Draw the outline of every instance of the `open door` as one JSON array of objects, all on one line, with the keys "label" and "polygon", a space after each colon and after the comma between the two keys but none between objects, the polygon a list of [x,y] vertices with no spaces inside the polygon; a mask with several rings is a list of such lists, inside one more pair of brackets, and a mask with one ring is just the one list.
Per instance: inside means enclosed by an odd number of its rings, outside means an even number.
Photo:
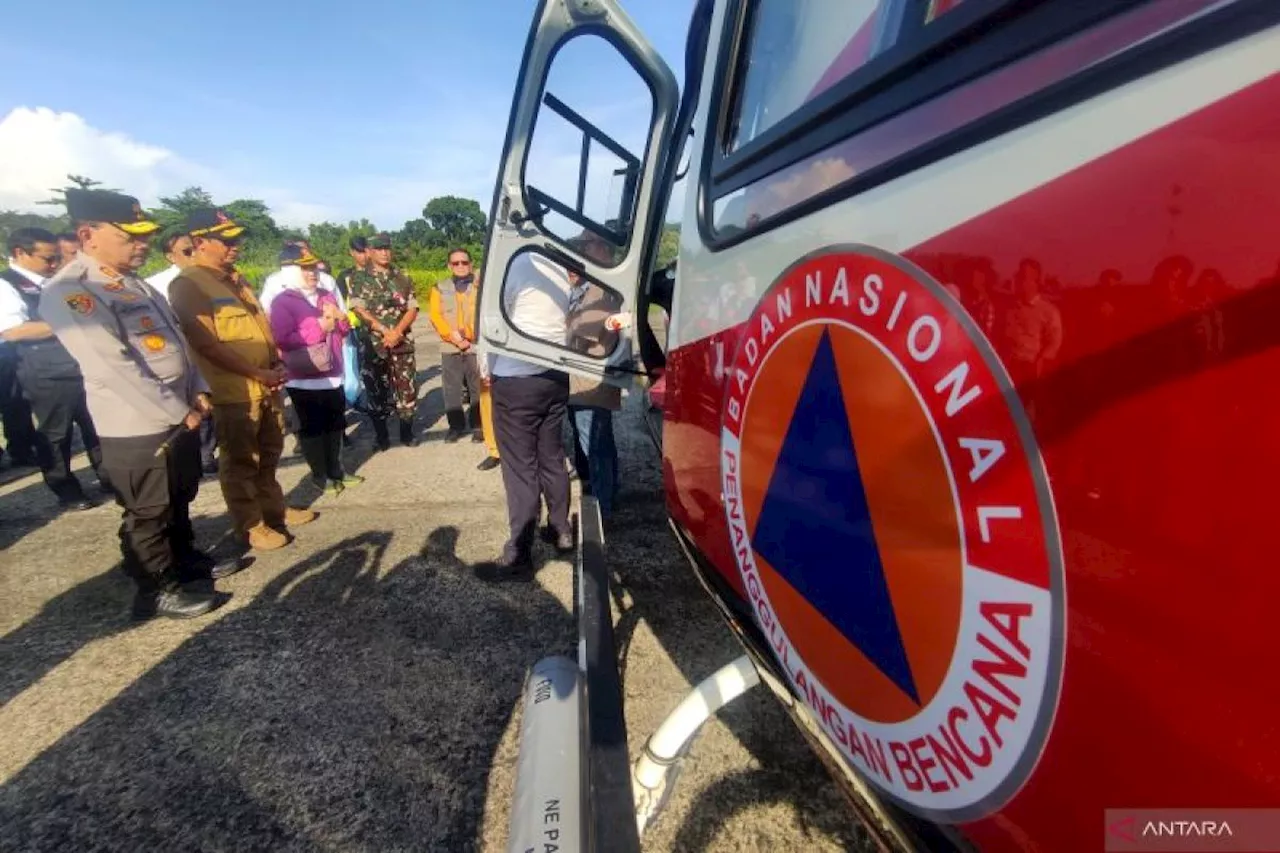
[{"label": "open door", "polygon": [[[656,191],[680,96],[674,75],[614,0],[540,0],[518,80],[492,207],[481,288],[479,331],[485,349],[542,366],[605,379],[608,383],[628,388],[643,371],[638,359],[636,310],[649,253],[644,237],[666,194]],[[540,311],[553,310],[552,302],[562,307],[593,305],[596,313],[631,315],[632,323],[619,332],[583,337],[575,334],[572,323],[564,339],[533,321],[521,322],[519,305],[538,304]]]}]

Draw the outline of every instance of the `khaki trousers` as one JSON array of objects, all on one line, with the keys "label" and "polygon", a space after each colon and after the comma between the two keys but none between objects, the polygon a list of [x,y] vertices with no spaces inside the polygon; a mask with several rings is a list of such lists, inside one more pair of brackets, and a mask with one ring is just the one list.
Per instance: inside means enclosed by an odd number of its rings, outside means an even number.
[{"label": "khaki trousers", "polygon": [[264,522],[271,527],[283,524],[286,506],[282,489],[276,478],[278,464],[283,452],[284,434],[283,405],[277,393],[265,398],[247,403],[215,404],[214,419],[219,450],[219,478],[225,501],[238,533],[243,534]]},{"label": "khaki trousers", "polygon": [[479,395],[481,423],[484,440],[489,456],[496,459],[500,458],[494,426],[493,407],[491,389],[482,384]]}]

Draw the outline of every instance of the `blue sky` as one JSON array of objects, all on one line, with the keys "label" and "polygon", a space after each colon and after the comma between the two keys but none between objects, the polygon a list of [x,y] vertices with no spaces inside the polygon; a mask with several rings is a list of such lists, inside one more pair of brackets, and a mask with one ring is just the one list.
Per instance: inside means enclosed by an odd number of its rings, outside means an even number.
[{"label": "blue sky", "polygon": [[[289,224],[368,217],[382,228],[398,228],[435,195],[454,194],[474,198],[488,209],[521,53],[536,4],[533,0],[367,0],[358,4],[316,0],[295,6],[276,0],[230,0],[217,4],[128,4],[111,6],[68,0],[58,5],[58,27],[32,42],[12,34],[6,41],[6,74],[0,75],[0,208],[30,208],[40,188],[62,184],[57,176],[76,170],[138,195],[145,203],[198,182],[224,201],[236,196],[262,198]],[[680,78],[685,32],[694,0],[623,0],[628,12]],[[602,110],[622,107],[629,87],[620,66],[592,67],[575,109]]]}]

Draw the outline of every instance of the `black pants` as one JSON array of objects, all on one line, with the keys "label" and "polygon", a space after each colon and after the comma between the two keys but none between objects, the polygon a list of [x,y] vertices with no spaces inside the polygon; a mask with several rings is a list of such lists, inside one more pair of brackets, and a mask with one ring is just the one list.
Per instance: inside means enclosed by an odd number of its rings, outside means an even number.
[{"label": "black pants", "polygon": [[217,460],[217,453],[216,429],[213,417],[209,416],[202,422],[199,430],[200,442],[200,456],[203,469],[211,469]]},{"label": "black pants", "polygon": [[[451,432],[481,429],[480,408],[481,380],[477,358],[475,353],[447,352],[442,354],[442,385],[447,422]],[[465,417],[463,409],[464,398],[468,407]]]},{"label": "black pants", "polygon": [[568,515],[570,492],[562,434],[569,392],[569,376],[557,371],[548,371],[533,377],[494,377],[492,383],[495,432],[499,449],[511,531],[505,551],[507,556],[526,557],[530,554],[540,512],[540,497],[547,502],[549,525],[558,533],[570,533]]},{"label": "black pants", "polygon": [[111,489],[109,474],[104,474],[99,439],[88,410],[85,390],[82,378],[59,377],[53,378],[41,374],[39,370],[23,365],[19,372],[19,378],[37,424],[36,445],[37,459],[44,481],[61,503],[86,499],[83,488],[70,468],[73,427],[79,427],[81,439],[91,463],[104,487]]},{"label": "black pants", "polygon": [[182,576],[180,566],[194,548],[194,536],[188,508],[196,496],[201,476],[199,431],[187,431],[174,441],[168,453],[157,459],[154,454],[165,438],[165,434],[126,438],[107,437],[102,440],[102,468],[110,476],[118,502],[124,509],[119,535],[125,572],[133,579],[142,594],[174,589],[179,582],[190,579]]},{"label": "black pants", "polygon": [[36,446],[37,436],[31,408],[24,396],[18,377],[17,354],[11,350],[5,353],[4,348],[13,345],[0,342],[0,413],[8,452],[14,464],[31,464],[37,461]]},{"label": "black pants", "polygon": [[311,390],[288,387],[288,393],[300,425],[298,436],[302,451],[315,480],[322,482],[329,480],[341,481],[345,476],[341,460],[342,437],[346,423],[345,415],[346,401],[342,388]]}]

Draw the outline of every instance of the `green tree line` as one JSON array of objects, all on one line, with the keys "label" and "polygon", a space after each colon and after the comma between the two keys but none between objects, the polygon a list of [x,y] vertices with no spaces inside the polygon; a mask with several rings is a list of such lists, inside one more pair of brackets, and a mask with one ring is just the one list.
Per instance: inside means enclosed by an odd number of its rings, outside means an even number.
[{"label": "green tree line", "polygon": [[[421,217],[406,221],[399,229],[381,227],[367,219],[342,223],[325,222],[309,224],[304,230],[278,225],[264,201],[253,199],[218,200],[201,187],[192,186],[173,196],[161,197],[158,206],[147,210],[150,216],[166,228],[181,225],[192,210],[216,206],[248,229],[237,266],[254,285],[260,287],[265,277],[278,268],[278,255],[284,240],[305,238],[319,257],[326,261],[335,273],[349,265],[348,242],[355,236],[368,237],[385,230],[392,238],[397,263],[409,272],[422,291],[447,275],[447,254],[456,246],[468,249],[478,264],[482,261],[487,227],[486,216],[477,201],[455,196],[434,197],[424,205]],[[16,228],[39,227],[58,233],[70,228],[64,210],[49,215],[0,210],[0,241]],[[660,263],[667,264],[676,256],[679,239],[679,226],[668,225],[661,238]],[[99,186],[99,182],[85,176],[68,175],[69,186],[52,190],[53,197],[41,203],[63,208],[66,188]],[[142,272],[145,277],[168,265],[156,242]]]}]

